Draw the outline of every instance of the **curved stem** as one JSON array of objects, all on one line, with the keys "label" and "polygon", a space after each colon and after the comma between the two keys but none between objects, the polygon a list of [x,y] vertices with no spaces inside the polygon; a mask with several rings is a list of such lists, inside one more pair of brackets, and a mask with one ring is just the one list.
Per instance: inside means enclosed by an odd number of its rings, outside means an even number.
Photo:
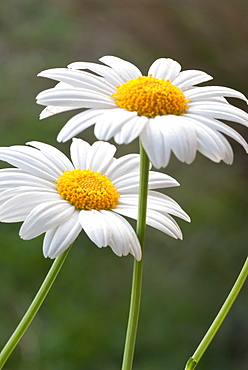
[{"label": "curved stem", "polygon": [[195,369],[206,350],[217,332],[225,318],[231,308],[237,297],[241,289],[245,282],[248,275],[248,258],[247,258],[241,271],[234,285],[227,298],[215,319],[204,337],[196,350],[193,355],[188,361],[186,365],[185,370],[191,370]]},{"label": "curved stem", "polygon": [[126,336],[122,366],[122,370],[131,370],[132,368],[134,353],[136,338],[139,317],[141,296],[142,284],[142,278],[144,254],[144,245],[146,222],[146,213],[147,201],[148,187],[149,165],[149,161],[146,153],[143,148],[140,142],[140,179],[139,198],[138,215],[136,231],[137,235],[139,239],[142,250],[142,258],[140,262],[134,260],[131,295],[129,315]]},{"label": "curved stem", "polygon": [[0,354],[0,368],[1,370],[10,355],[26,331],[28,327],[32,321],[41,305],[46,297],[52,285],[64,262],[69,252],[70,248],[69,247],[66,251],[56,258],[49,271],[45,279],[35,297],[29,308],[21,321]]}]

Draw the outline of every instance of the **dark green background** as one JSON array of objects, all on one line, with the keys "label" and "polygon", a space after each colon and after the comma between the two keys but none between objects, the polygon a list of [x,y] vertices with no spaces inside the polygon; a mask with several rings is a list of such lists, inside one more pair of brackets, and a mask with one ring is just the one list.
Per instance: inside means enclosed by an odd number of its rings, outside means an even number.
[{"label": "dark green background", "polygon": [[[137,64],[145,74],[151,63],[158,57],[169,57],[179,61],[184,69],[201,69],[214,76],[212,84],[228,86],[247,94],[248,46],[248,1],[185,0],[131,0],[127,1],[101,0],[9,0],[0,2],[0,67],[1,146],[21,144],[31,140],[40,140],[56,146],[68,155],[69,144],[56,144],[57,133],[73,113],[64,113],[39,122],[38,115],[42,108],[35,103],[35,94],[55,84],[51,81],[35,77],[42,70],[54,67],[64,67],[72,61],[96,61],[103,55],[116,55]],[[146,239],[143,295],[134,366],[134,370],[183,370],[187,360],[192,354],[217,313],[233,284],[247,255],[248,217],[247,185],[248,181],[248,157],[240,146],[231,140],[235,153],[234,165],[215,164],[199,154],[192,165],[182,164],[173,157],[165,171],[181,183],[181,187],[167,191],[192,217],[192,224],[179,220],[184,236],[184,241],[176,241],[158,231],[148,228]],[[117,258],[109,248],[99,249],[84,236],[83,231],[75,243],[50,293],[34,321],[7,363],[6,370],[80,370],[120,370],[128,310],[133,257]],[[20,224],[0,224],[1,241],[0,264],[0,346],[4,345],[25,312],[48,271],[52,261],[44,259],[42,252],[42,236],[30,241],[20,241],[18,234]],[[197,368],[201,370],[246,370],[248,366],[248,292],[246,284],[226,320]],[[139,145],[135,142],[130,145],[118,147],[117,156],[136,151]],[[92,144],[94,140],[93,129],[88,129],[79,136]],[[248,139],[247,129],[237,124],[232,125]],[[232,103],[245,110],[246,104],[233,99]]]}]

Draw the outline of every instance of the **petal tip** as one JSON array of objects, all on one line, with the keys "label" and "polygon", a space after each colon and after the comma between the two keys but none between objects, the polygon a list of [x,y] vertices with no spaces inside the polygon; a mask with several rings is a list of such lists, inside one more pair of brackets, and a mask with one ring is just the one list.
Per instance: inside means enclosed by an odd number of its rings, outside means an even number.
[{"label": "petal tip", "polygon": [[142,254],[141,256],[134,256],[137,261],[140,262],[142,258]]}]

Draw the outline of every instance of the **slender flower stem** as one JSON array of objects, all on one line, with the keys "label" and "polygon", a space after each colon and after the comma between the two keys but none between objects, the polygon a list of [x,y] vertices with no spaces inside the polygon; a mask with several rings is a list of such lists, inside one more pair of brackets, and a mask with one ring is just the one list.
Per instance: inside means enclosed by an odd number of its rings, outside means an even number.
[{"label": "slender flower stem", "polygon": [[69,252],[70,248],[69,247],[66,251],[56,258],[49,271],[45,279],[35,297],[29,308],[21,321],[0,354],[0,369],[2,369],[5,363],[12,352],[26,331],[35,316],[37,312],[47,295],[65,260]]},{"label": "slender flower stem", "polygon": [[193,355],[188,361],[186,365],[185,370],[191,370],[195,369],[206,350],[217,332],[225,318],[231,308],[237,297],[241,289],[245,282],[248,275],[248,258],[247,258],[239,275],[234,285],[227,298],[215,319],[204,337],[196,350]]},{"label": "slender flower stem", "polygon": [[134,353],[136,338],[139,317],[141,296],[142,284],[142,278],[144,254],[144,245],[146,222],[146,213],[147,201],[148,187],[149,165],[149,161],[146,153],[142,146],[140,142],[140,177],[139,198],[138,215],[136,231],[139,239],[142,250],[142,260],[138,262],[139,261],[134,260],[131,295],[129,315],[126,336],[122,366],[122,370],[131,370],[132,368]]}]

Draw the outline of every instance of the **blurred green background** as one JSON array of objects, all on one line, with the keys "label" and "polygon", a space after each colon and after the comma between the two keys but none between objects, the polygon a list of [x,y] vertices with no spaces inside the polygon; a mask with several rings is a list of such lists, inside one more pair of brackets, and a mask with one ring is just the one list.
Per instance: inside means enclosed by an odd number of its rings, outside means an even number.
[{"label": "blurred green background", "polygon": [[[57,133],[75,112],[64,113],[39,122],[38,115],[42,108],[35,103],[35,96],[42,90],[54,85],[52,81],[35,77],[42,70],[54,67],[64,67],[72,61],[96,61],[103,55],[115,55],[133,62],[145,73],[155,58],[169,57],[179,61],[184,69],[201,69],[215,77],[211,84],[228,86],[247,94],[248,50],[248,2],[244,0],[207,1],[203,0],[125,0],[120,2],[112,0],[9,0],[0,2],[0,68],[1,146],[21,144],[31,140],[40,140],[56,146],[68,155],[69,143],[59,145],[56,141]],[[199,154],[192,166],[182,164],[173,157],[165,171],[181,183],[181,187],[166,192],[179,202],[192,218],[192,224],[179,220],[184,236],[184,241],[176,241],[151,228],[147,229],[142,303],[134,366],[134,370],[183,370],[187,359],[191,356],[217,313],[233,284],[247,255],[248,219],[247,185],[248,181],[248,158],[241,147],[232,141],[235,157],[234,165],[215,164]],[[5,366],[5,370],[80,370],[120,370],[128,311],[133,257],[117,258],[109,248],[99,249],[81,233],[74,245],[52,289],[34,321]],[[53,261],[44,259],[42,252],[42,236],[30,241],[20,240],[18,234],[20,224],[0,224],[1,241],[0,266],[0,346],[4,345],[24,314]],[[198,366],[198,370],[246,370],[248,366],[248,289],[247,282],[226,320]],[[117,156],[139,150],[136,142],[130,145],[118,147]],[[79,136],[92,144],[94,140],[93,129],[88,129]],[[247,129],[234,124],[238,131],[248,140]],[[232,103],[245,110],[246,104],[233,99]]]}]

